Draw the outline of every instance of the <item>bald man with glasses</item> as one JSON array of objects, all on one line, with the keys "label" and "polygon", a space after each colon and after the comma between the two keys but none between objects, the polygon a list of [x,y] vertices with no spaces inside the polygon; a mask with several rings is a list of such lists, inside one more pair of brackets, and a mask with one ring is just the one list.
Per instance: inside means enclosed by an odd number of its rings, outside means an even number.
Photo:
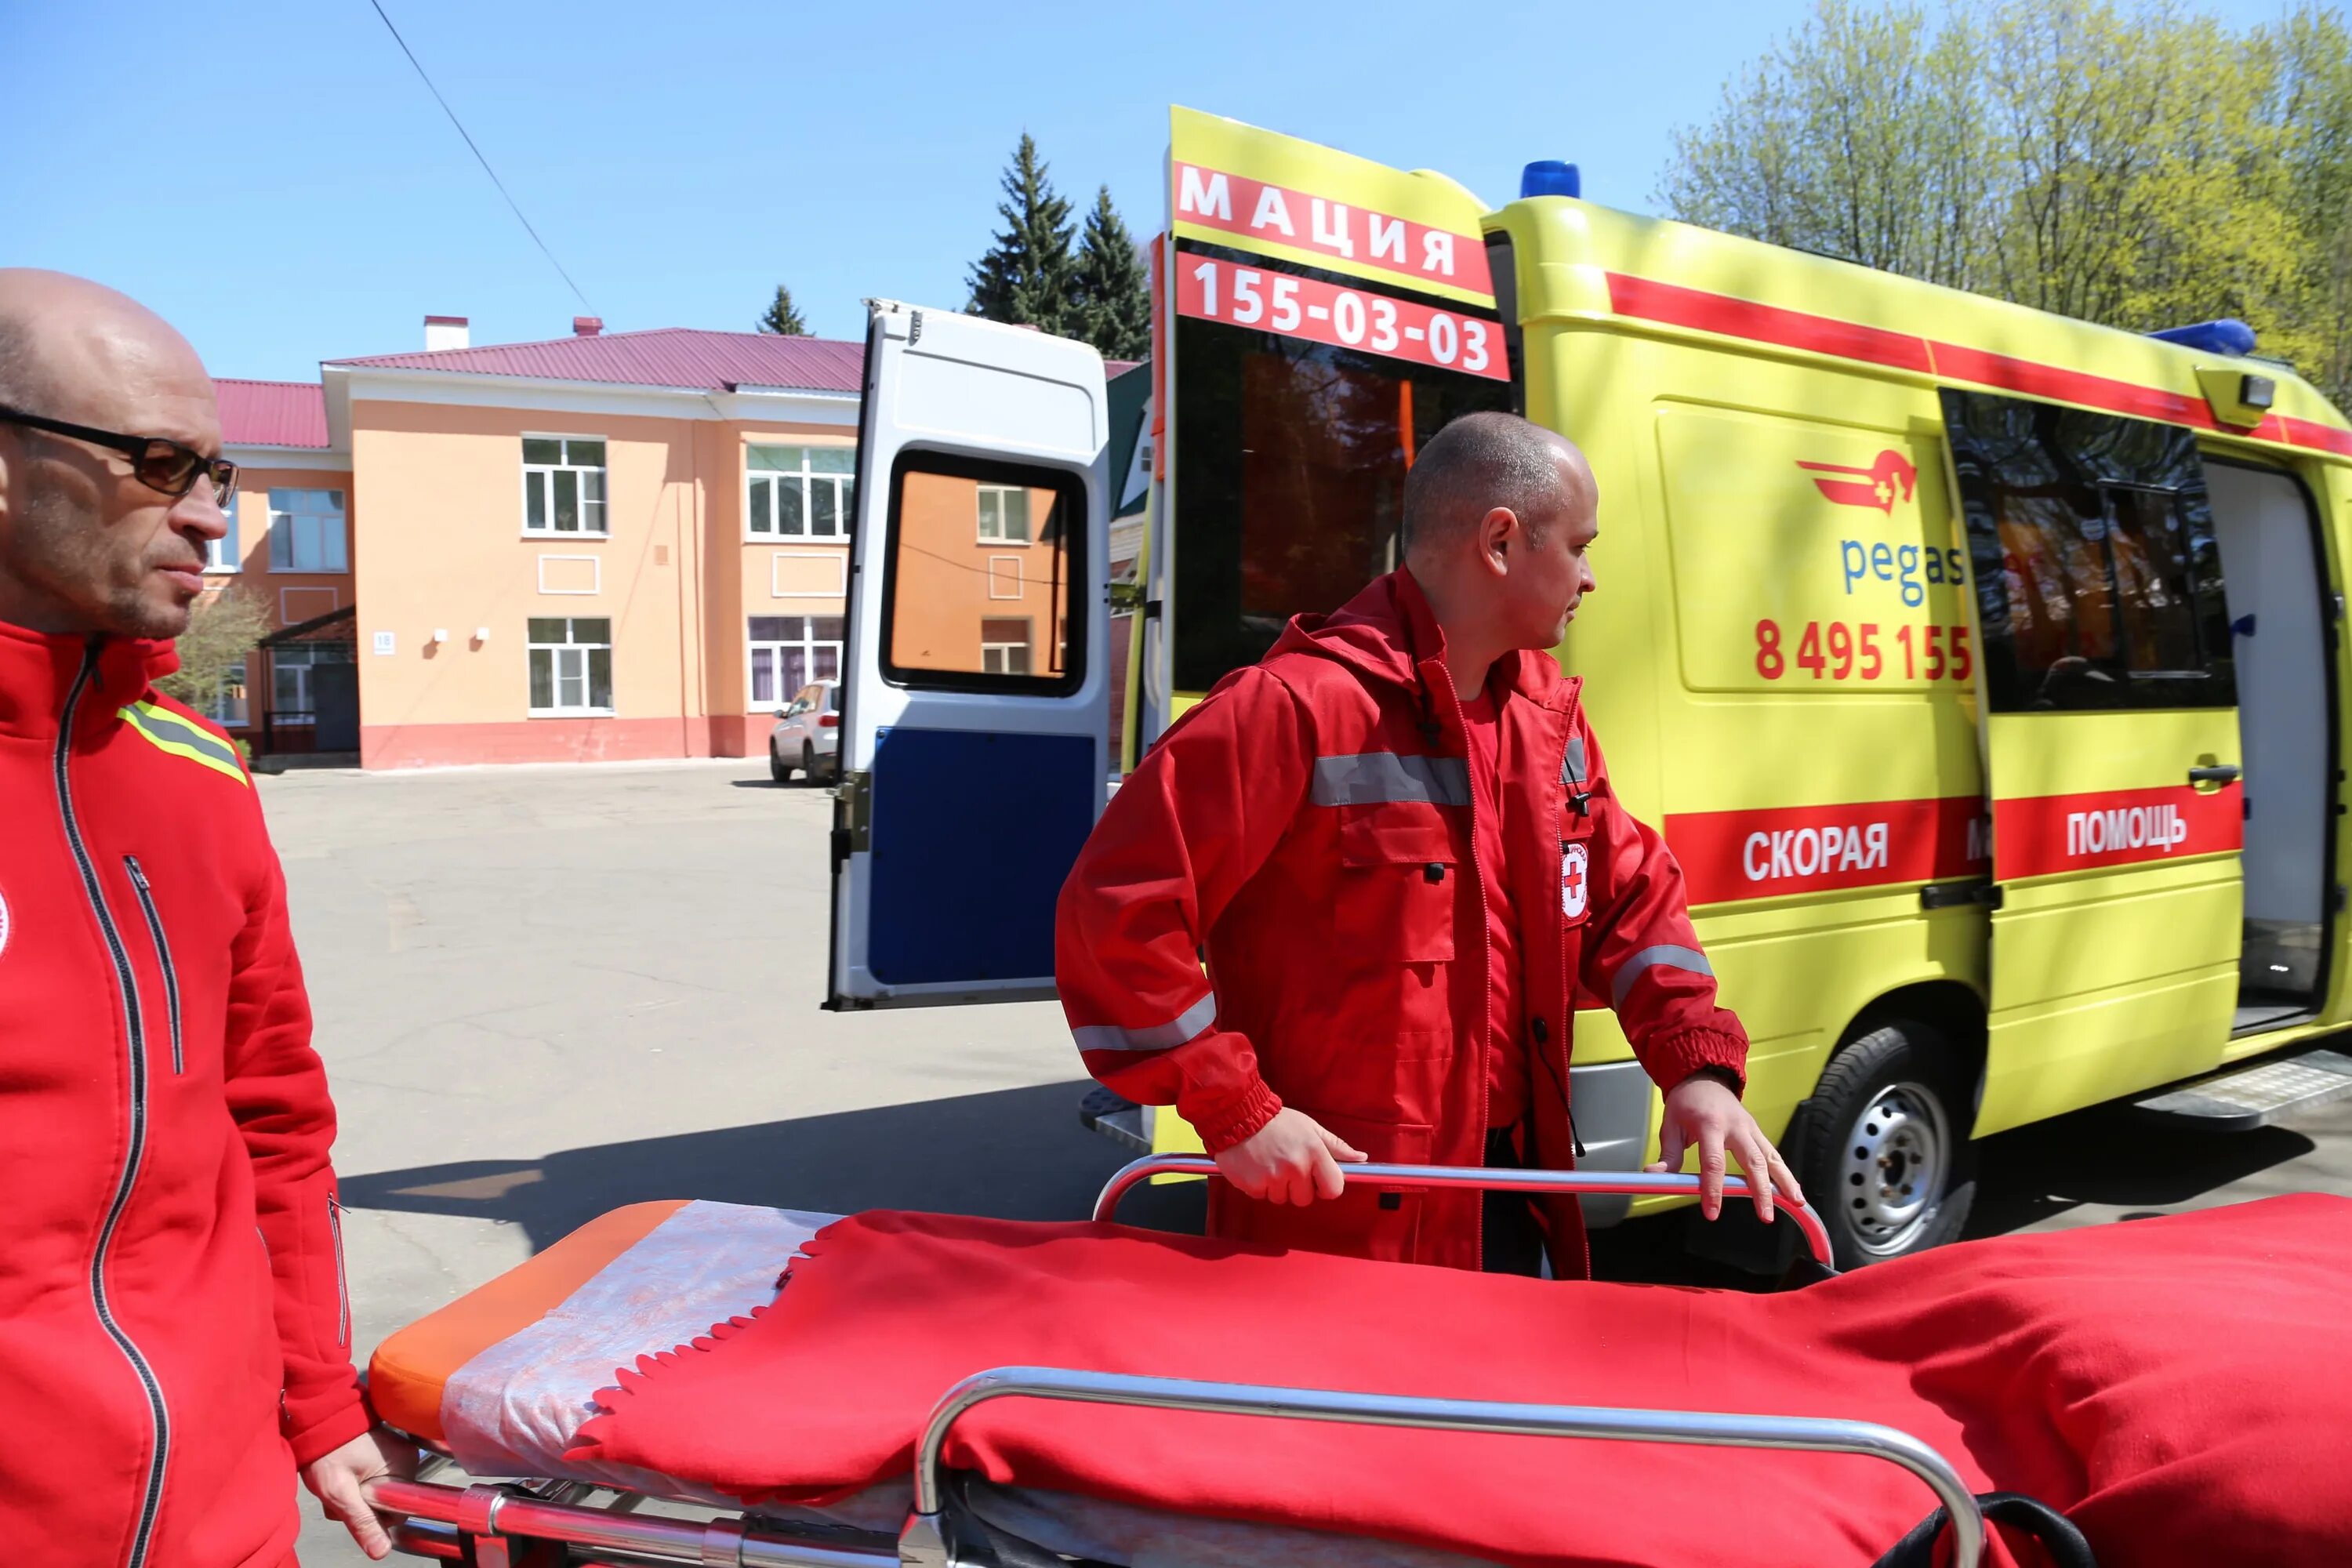
[{"label": "bald man with glasses", "polygon": [[0,1531],[11,1564],[176,1568],[274,1568],[292,1562],[299,1526],[291,1469],[378,1559],[391,1547],[360,1489],[413,1457],[372,1423],[353,1368],[331,1148],[335,1121],[289,925],[284,883],[242,758],[220,731],[154,689],[202,593],[208,544],[225,534],[236,469],[224,459],[212,383],[191,346],[166,323],[119,292],[57,273],[0,268]]}]

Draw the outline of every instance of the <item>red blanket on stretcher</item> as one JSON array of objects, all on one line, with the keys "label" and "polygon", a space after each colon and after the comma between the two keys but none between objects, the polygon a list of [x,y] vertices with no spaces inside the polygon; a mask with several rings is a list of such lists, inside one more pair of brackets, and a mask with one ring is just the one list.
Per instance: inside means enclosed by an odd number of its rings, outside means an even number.
[{"label": "red blanket on stretcher", "polygon": [[[2161,1563],[2352,1563],[2352,1200],[2304,1194],[2182,1216],[1955,1246],[1777,1296],[1514,1279],[1237,1247],[1093,1224],[1040,1225],[880,1211],[844,1220],[818,1235],[766,1312],[622,1374],[583,1434],[581,1453],[707,1482],[749,1501],[832,1500],[909,1470],[916,1436],[940,1394],[970,1373],[1012,1363],[1466,1398],[1834,1416],[1886,1423],[1937,1447],[1976,1489],[2021,1489],[2063,1510],[2085,1531],[2105,1568]],[[1002,1400],[959,1423],[947,1458],[992,1479],[1229,1518],[1343,1530],[1520,1564],[1869,1564],[1929,1510],[1934,1500],[1916,1479],[1881,1462],[1842,1457],[1415,1432]],[[2039,1549],[2009,1541],[1989,1560],[2035,1564]]]}]

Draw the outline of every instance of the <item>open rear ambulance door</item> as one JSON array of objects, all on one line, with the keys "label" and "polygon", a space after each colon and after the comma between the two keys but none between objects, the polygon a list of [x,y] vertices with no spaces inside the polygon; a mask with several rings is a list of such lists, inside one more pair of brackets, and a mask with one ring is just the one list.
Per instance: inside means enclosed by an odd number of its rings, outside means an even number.
[{"label": "open rear ambulance door", "polygon": [[2190,1075],[2219,1062],[2234,1022],[2242,937],[2241,747],[2231,634],[2203,470],[2193,435],[2183,427],[1985,394],[1948,390],[1942,395],[1966,524],[1982,646],[1978,683],[1991,810],[1994,878],[1987,1072],[1974,1131],[1980,1135]]},{"label": "open rear ambulance door", "polygon": [[948,311],[875,300],[870,308],[848,599],[835,826],[828,1008],[1033,999],[1054,994],[1053,917],[1059,888],[1104,805],[1108,763],[1107,405],[1103,361],[1088,345]]}]

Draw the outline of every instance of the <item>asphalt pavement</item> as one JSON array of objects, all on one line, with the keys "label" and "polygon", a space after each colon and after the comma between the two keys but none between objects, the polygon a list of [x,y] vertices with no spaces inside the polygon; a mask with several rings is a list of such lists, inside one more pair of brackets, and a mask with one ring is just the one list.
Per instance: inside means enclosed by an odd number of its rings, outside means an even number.
[{"label": "asphalt pavement", "polygon": [[[336,1149],[359,1353],[606,1209],[644,1199],[697,1197],[832,1211],[896,1205],[1040,1219],[1080,1216],[1121,1155],[1076,1122],[1082,1078],[1057,1007],[1049,1003],[837,1015],[819,1011],[827,936],[826,791],[768,781],[763,760],[503,768],[388,773],[293,772],[258,781],[289,884],[294,922],[341,1122]],[[1986,1144],[1973,1234],[2105,1222],[2313,1188],[2352,1193],[2352,1105],[2337,1105],[2293,1126],[2225,1137],[2152,1131],[2112,1112],[2092,1112],[2005,1135]],[[1692,1278],[1674,1216],[1603,1237],[1598,1266],[1619,1278]],[[365,1562],[307,1500],[302,1560],[312,1568]],[[1180,1188],[1144,1194],[1136,1216],[1181,1224],[1192,1207]]]}]

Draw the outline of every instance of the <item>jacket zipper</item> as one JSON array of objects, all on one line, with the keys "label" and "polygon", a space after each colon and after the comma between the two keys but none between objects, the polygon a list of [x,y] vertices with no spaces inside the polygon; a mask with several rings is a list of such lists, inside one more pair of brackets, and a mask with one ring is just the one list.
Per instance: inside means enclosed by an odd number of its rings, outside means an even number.
[{"label": "jacket zipper", "polygon": [[154,1435],[152,1451],[125,1568],[145,1568],[152,1547],[170,1449],[169,1415],[155,1372],[115,1319],[107,1294],[105,1269],[113,1237],[128,1204],[142,1162],[147,1131],[147,1067],[142,1011],[134,975],[121,935],[107,907],[95,866],[80,833],[70,796],[68,764],[75,713],[97,666],[100,643],[93,637],[64,706],[53,762],[54,783],[64,829],[89,901],[108,947],[122,1003],[131,1079],[131,1132],[121,1171],[92,1257],[89,1279],[94,1309],[103,1329],[138,1376],[148,1401]]},{"label": "jacket zipper", "polygon": [[[1587,1153],[1575,1122],[1569,1083],[1564,1077],[1572,1042],[1572,1019],[1577,975],[1567,972],[1565,957],[1568,932],[1563,913],[1560,925],[1565,1005],[1562,1068],[1555,1072],[1548,1054],[1548,1042],[1538,1040],[1538,1048],[1545,1052],[1543,1062],[1559,1094],[1570,1133],[1574,1158],[1580,1163]],[[1574,793],[1571,802],[1580,816],[1589,816],[1590,785],[1584,777],[1568,783],[1569,755],[1577,744],[1573,710],[1570,711],[1567,738],[1563,741],[1559,771],[1564,791]],[[1569,850],[1569,841],[1560,841],[1563,859]]]},{"label": "jacket zipper", "polygon": [[[1441,682],[1445,700],[1453,704],[1457,729],[1463,732],[1465,770],[1469,779],[1471,823],[1467,858],[1479,910],[1478,943],[1481,997],[1477,1028],[1486,1047],[1477,1058],[1478,1110],[1476,1149],[1482,1164],[1490,1131],[1492,1058],[1496,1045],[1492,1033],[1493,987],[1490,919],[1478,851],[1479,793],[1475,772],[1467,756],[1467,734],[1458,697],[1449,672]],[[1478,1205],[1473,1270],[1484,1269],[1484,1196]],[[1425,737],[1434,749],[1440,735]]]},{"label": "jacket zipper", "polygon": [[136,890],[163,974],[174,1076],[182,1075],[184,1070],[181,1000],[174,967],[163,923],[152,896],[152,887],[135,856],[125,855],[124,862]]},{"label": "jacket zipper", "polygon": [[327,1212],[334,1248],[339,1312],[338,1348],[348,1347],[350,1341],[351,1316],[339,1201],[331,1195],[327,1200]]}]

